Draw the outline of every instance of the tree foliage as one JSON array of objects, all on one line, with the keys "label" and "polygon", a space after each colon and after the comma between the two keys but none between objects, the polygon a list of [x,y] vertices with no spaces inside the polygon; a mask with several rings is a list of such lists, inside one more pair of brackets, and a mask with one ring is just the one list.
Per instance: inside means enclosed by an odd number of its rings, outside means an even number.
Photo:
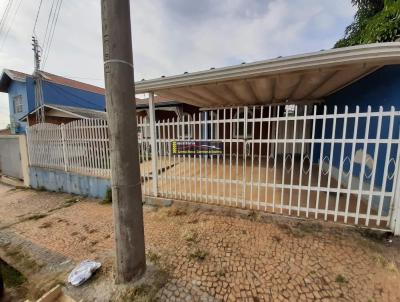
[{"label": "tree foliage", "polygon": [[346,28],[344,38],[338,41],[335,45],[336,48],[370,43],[395,41],[400,39],[400,0],[351,0],[353,5],[357,7],[357,11],[355,15],[353,23]]}]

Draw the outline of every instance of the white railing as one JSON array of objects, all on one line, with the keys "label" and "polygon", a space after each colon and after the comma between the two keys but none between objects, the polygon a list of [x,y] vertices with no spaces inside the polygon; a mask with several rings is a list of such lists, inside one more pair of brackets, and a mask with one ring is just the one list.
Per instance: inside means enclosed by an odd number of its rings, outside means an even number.
[{"label": "white railing", "polygon": [[109,158],[110,152],[108,134],[107,122],[103,120],[93,119],[84,119],[74,121],[65,125],[58,125],[45,123],[36,125],[27,129],[29,157],[30,165],[44,168],[57,169],[89,175],[104,177],[110,177],[110,162]]},{"label": "white railing", "polygon": [[[30,166],[40,167],[48,169],[55,169],[78,173],[84,175],[109,178],[111,176],[110,157],[110,148],[107,121],[98,119],[84,119],[71,122],[72,123],[58,125],[49,123],[39,124],[27,128],[27,132],[29,159]],[[150,195],[150,185],[152,181],[151,162],[151,151],[149,139],[146,135],[139,135],[139,150],[141,165],[142,184],[143,192]],[[141,118],[138,122],[139,133],[148,129],[149,125]]]},{"label": "white railing", "polygon": [[[163,172],[158,174],[158,195],[164,197],[253,209],[293,216],[307,217],[375,227],[388,227],[391,221],[393,209],[398,206],[395,202],[395,177],[398,173],[400,145],[399,133],[400,113],[393,108],[387,112],[381,108],[374,113],[369,106],[367,112],[361,112],[357,106],[353,113],[346,107],[339,113],[337,107],[332,106],[329,114],[328,107],[296,106],[293,111],[286,110],[286,106],[258,106],[212,110],[177,120],[173,119],[156,123],[157,137],[157,162],[164,167]],[[224,152],[220,155],[173,155],[171,148],[172,142],[181,140],[188,133],[192,133],[192,140],[223,142]]]},{"label": "white railing", "polygon": [[[151,125],[148,119],[138,118],[138,143],[143,193],[149,195],[252,209],[293,216],[306,217],[374,227],[389,227],[393,222],[393,212],[398,213],[400,196],[395,196],[400,154],[400,112],[395,109],[372,111],[370,107],[362,113],[357,106],[353,112],[346,107],[340,112],[337,107],[307,106],[297,106],[289,108],[284,106],[259,106],[221,109],[202,112],[179,119],[159,121]],[[66,125],[54,125],[48,124],[36,125],[28,129],[28,140],[30,165],[104,177],[110,177],[110,153],[107,123],[101,120],[79,120]],[[215,141],[223,143],[223,152],[219,155],[173,155],[171,146],[174,141],[192,141]],[[156,134],[155,153],[152,148],[151,129],[152,125]]]}]

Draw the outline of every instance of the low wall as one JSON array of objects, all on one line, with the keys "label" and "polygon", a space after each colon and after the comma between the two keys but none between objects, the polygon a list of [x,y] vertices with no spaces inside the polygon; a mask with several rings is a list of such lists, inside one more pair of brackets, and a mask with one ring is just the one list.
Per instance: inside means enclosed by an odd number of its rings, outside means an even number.
[{"label": "low wall", "polygon": [[104,198],[107,190],[111,187],[110,179],[96,177],[83,175],[57,170],[46,169],[37,167],[30,167],[29,171],[30,177],[30,186],[37,189],[39,188],[43,188],[49,191],[54,191],[63,192],[99,198]]},{"label": "low wall", "polygon": [[12,177],[18,179],[24,180],[24,186],[29,186],[28,157],[26,139],[25,135],[0,135],[0,168],[1,174]]}]

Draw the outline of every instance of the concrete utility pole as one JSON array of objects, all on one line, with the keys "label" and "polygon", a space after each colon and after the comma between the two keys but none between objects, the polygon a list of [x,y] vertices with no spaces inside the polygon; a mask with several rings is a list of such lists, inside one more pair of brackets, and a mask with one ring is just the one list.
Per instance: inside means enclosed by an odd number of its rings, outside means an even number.
[{"label": "concrete utility pole", "polygon": [[34,35],[32,38],[32,43],[34,54],[34,71],[33,75],[35,86],[35,108],[39,108],[36,112],[36,122],[39,123],[44,123],[45,121],[43,102],[42,78],[40,72],[40,47],[37,39]]},{"label": "concrete utility pole", "polygon": [[141,184],[139,165],[135,99],[130,14],[129,0],[101,0],[103,40],[103,49],[107,110],[111,149],[112,195],[115,234],[116,242],[116,282],[120,283],[132,281],[144,273],[146,267]]},{"label": "concrete utility pole", "polygon": [[2,269],[1,267],[2,265],[0,261],[0,302],[1,300],[4,296],[4,283],[2,275]]}]

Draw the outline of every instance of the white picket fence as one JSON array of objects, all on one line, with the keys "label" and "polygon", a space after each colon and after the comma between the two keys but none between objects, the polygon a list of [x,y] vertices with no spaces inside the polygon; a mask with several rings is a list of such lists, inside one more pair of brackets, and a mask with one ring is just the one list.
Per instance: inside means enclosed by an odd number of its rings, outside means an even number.
[{"label": "white picket fence", "polygon": [[[335,107],[328,113],[328,107],[306,106],[255,106],[212,110],[171,120],[159,121],[155,124],[155,153],[152,149],[151,125],[148,119],[138,118],[138,135],[143,194],[149,195],[258,210],[287,215],[328,220],[372,227],[391,227],[399,212],[400,194],[398,187],[400,144],[400,112],[395,109],[372,111],[370,107],[364,113],[357,107],[353,113],[346,107],[342,113]],[[107,123],[100,120],[79,120],[66,125],[36,125],[28,129],[28,141],[31,166],[56,169],[103,177],[110,177],[109,145]],[[221,155],[192,155],[178,156],[173,154],[171,146],[174,141],[222,142],[224,151]]]},{"label": "white picket fence", "polygon": [[58,125],[46,123],[36,125],[27,129],[28,148],[30,165],[44,168],[57,169],[102,177],[110,177],[110,150],[108,134],[108,126],[106,121],[97,119],[83,119],[74,121],[65,125]]}]

